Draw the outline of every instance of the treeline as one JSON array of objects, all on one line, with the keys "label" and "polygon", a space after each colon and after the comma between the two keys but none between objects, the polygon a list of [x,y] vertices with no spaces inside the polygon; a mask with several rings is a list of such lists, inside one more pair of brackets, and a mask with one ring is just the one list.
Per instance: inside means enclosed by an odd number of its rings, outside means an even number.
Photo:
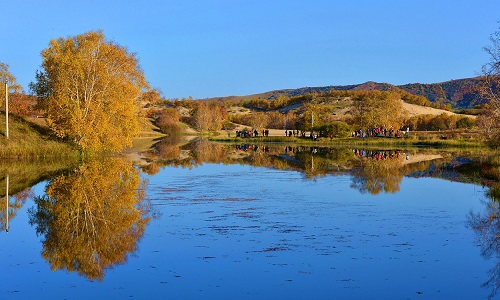
[{"label": "treeline", "polygon": [[453,115],[443,113],[440,115],[421,115],[412,117],[408,119],[407,123],[413,130],[424,131],[428,130],[431,131],[445,130],[470,128],[475,125],[475,121],[469,117]]},{"label": "treeline", "polygon": [[281,95],[276,98],[271,100],[267,99],[260,98],[245,100],[243,100],[238,104],[244,107],[251,109],[263,110],[267,111],[268,110],[275,110],[281,108],[298,103],[310,101],[315,97],[312,93],[294,97],[290,97],[283,95]]},{"label": "treeline", "polygon": [[299,96],[289,97],[285,95],[281,95],[274,99],[267,99],[259,98],[246,100],[242,100],[239,104],[244,107],[252,109],[265,110],[274,110],[298,103],[308,102],[314,99],[322,98],[328,101],[328,100],[344,98],[350,98],[354,97],[360,93],[366,92],[370,93],[375,92],[393,93],[394,95],[398,95],[400,99],[408,103],[422,106],[429,107],[451,111],[452,109],[450,104],[433,103],[423,96],[415,95],[403,90],[389,91],[369,90],[371,91],[363,90],[332,90],[325,93],[309,93]]}]

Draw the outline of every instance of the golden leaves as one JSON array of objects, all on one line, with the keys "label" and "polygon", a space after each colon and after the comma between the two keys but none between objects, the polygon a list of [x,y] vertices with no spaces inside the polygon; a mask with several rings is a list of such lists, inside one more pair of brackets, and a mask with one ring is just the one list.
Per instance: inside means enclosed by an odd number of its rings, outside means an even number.
[{"label": "golden leaves", "polygon": [[43,65],[48,80],[49,94],[44,104],[48,115],[49,124],[58,136],[70,138],[85,150],[96,151],[119,151],[132,144],[132,139],[139,131],[136,100],[139,96],[141,89],[148,86],[142,71],[134,54],[128,53],[125,48],[105,40],[103,33],[99,31],[84,34],[64,39],[52,40],[49,47],[42,51]]},{"label": "golden leaves", "polygon": [[75,271],[92,280],[96,279],[102,280],[105,269],[124,263],[129,253],[133,253],[137,247],[137,241],[142,235],[149,221],[148,208],[145,201],[144,184],[137,171],[130,162],[115,158],[100,158],[87,163],[69,174],[60,176],[51,181],[46,191],[47,197],[36,198],[37,209],[31,212],[31,223],[37,224],[37,232],[45,236],[42,256],[50,263],[53,270],[60,269]]}]

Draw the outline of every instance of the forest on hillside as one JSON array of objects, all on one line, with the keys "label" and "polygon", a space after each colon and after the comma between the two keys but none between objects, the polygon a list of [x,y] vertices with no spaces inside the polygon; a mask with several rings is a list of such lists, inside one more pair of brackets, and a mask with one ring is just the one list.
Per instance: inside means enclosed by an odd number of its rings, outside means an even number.
[{"label": "forest on hillside", "polygon": [[379,83],[371,81],[360,84],[346,85],[337,85],[313,87],[306,87],[294,89],[286,89],[276,90],[248,96],[238,96],[211,98],[211,100],[231,101],[248,100],[259,98],[262,99],[274,100],[281,96],[294,97],[317,93],[327,93],[333,90],[344,91],[352,91],[363,90],[368,91],[372,90],[400,92],[404,91],[416,96],[426,97],[432,107],[441,108],[466,109],[470,109],[483,106],[489,102],[481,93],[482,77],[475,77],[448,81],[440,83],[425,84],[423,83],[414,83],[402,85],[394,85],[387,83]]}]

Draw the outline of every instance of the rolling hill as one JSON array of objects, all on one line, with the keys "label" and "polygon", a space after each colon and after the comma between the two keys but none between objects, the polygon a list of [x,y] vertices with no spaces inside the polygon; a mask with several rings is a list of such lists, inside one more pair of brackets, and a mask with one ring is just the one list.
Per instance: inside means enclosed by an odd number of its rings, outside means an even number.
[{"label": "rolling hill", "polygon": [[233,101],[260,98],[271,100],[283,95],[290,97],[298,96],[310,93],[325,93],[334,90],[367,90],[398,91],[403,90],[412,94],[420,96],[424,96],[433,103],[451,104],[453,108],[460,109],[472,108],[478,105],[488,103],[487,99],[483,98],[479,91],[481,81],[480,77],[475,77],[430,84],[414,83],[402,85],[394,85],[386,83],[379,83],[371,81],[360,84],[337,86],[306,87],[294,89],[285,89],[277,90],[246,96],[235,96],[210,98],[210,100]]}]

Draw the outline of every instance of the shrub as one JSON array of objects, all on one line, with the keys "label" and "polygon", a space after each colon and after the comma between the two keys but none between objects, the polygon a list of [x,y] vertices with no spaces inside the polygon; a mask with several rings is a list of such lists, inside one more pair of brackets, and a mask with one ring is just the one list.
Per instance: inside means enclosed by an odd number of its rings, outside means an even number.
[{"label": "shrub", "polygon": [[350,136],[353,130],[352,126],[351,126],[344,122],[336,122],[328,124],[327,124],[320,126],[314,130],[319,131],[321,136],[328,136],[332,135],[334,137],[341,138]]},{"label": "shrub", "polygon": [[458,128],[470,128],[474,126],[474,122],[471,118],[467,117],[463,117],[458,120],[457,119],[456,126]]}]

